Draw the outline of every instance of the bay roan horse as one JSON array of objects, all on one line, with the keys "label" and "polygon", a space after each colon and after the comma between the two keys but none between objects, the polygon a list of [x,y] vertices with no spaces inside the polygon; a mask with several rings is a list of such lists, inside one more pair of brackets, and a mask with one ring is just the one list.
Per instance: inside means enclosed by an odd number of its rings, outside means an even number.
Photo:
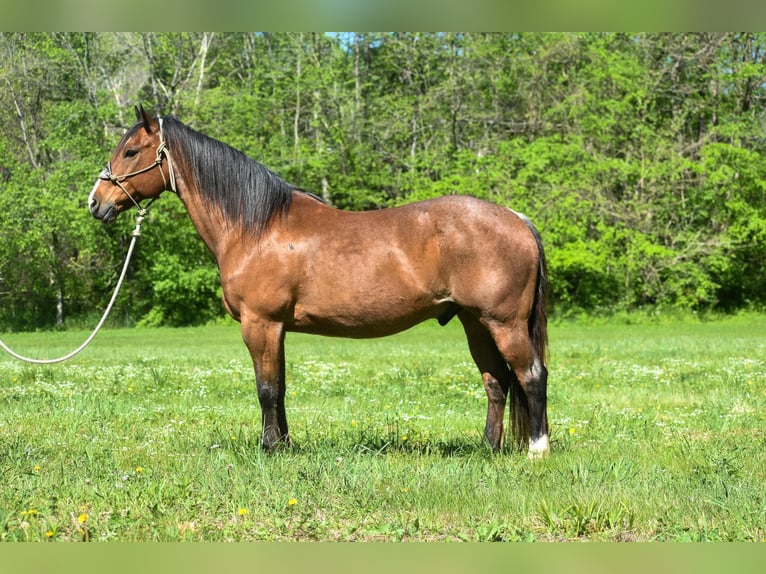
[{"label": "bay roan horse", "polygon": [[510,397],[510,419],[514,443],[535,458],[549,453],[545,359],[547,339],[545,258],[540,238],[531,221],[509,209],[466,196],[447,196],[398,207],[365,212],[350,212],[332,208],[313,195],[292,186],[259,163],[227,145],[189,128],[174,117],[153,118],[139,106],[136,110],[138,122],[122,138],[90,194],[88,207],[95,218],[108,222],[127,209],[170,189],[178,194],[200,236],[218,262],[225,308],[241,325],[243,339],[252,357],[263,424],[262,445],[266,449],[290,443],[285,407],[285,335],[288,331],[357,338],[388,336],[435,317],[443,325],[456,315],[464,328],[471,354],[479,370],[489,399],[484,438],[495,451],[502,447],[505,404]]}]

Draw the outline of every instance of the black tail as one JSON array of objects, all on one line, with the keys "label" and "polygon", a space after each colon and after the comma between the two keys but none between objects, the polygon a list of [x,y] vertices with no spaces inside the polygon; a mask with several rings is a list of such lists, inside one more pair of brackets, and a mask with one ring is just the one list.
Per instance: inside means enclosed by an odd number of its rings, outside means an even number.
[{"label": "black tail", "polygon": [[536,291],[533,309],[528,322],[529,334],[536,352],[544,366],[547,361],[548,344],[547,321],[547,304],[549,288],[547,274],[547,263],[543,244],[539,233],[531,221],[527,221],[527,225],[534,236],[538,249],[539,256]]},{"label": "black tail", "polygon": [[[528,320],[528,332],[534,351],[541,363],[545,378],[547,381],[547,371],[546,367],[548,348],[547,317],[547,304],[549,288],[547,274],[547,265],[544,248],[540,234],[532,222],[524,215],[518,214],[525,223],[535,239],[538,250],[538,267],[536,281],[536,287],[533,307]],[[529,409],[526,397],[520,386],[519,382],[514,375],[510,391],[510,409],[511,435],[517,447],[523,449],[528,446],[529,430]]]},{"label": "black tail", "polygon": [[530,219],[523,214],[515,212],[526,225],[534,237],[538,250],[538,269],[536,281],[536,289],[532,312],[528,321],[528,327],[529,335],[536,353],[544,365],[547,361],[547,347],[548,343],[547,326],[547,302],[549,289],[547,275],[547,263],[544,248],[541,237],[537,229]]}]

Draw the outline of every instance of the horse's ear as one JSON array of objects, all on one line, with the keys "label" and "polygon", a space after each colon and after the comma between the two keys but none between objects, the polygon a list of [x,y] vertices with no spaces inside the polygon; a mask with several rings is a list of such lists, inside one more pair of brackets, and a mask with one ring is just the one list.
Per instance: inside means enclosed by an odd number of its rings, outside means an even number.
[{"label": "horse's ear", "polygon": [[150,118],[144,109],[142,104],[135,107],[136,116],[138,121],[142,122],[142,124],[147,133],[152,133],[151,120]]}]

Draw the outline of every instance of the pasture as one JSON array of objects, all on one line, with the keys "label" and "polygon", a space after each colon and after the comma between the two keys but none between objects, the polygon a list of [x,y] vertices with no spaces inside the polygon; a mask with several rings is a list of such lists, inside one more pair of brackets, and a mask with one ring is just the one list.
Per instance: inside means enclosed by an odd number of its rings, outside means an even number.
[{"label": "pasture", "polygon": [[[530,462],[522,452],[493,455],[481,441],[487,400],[457,320],[442,329],[434,321],[391,338],[359,341],[287,334],[287,408],[295,447],[267,455],[260,451],[260,415],[250,361],[235,324],[189,329],[137,329],[104,331],[82,355],[60,366],[35,367],[0,356],[0,539],[40,541],[312,540],[519,541],[766,540],[766,317],[749,315],[708,322],[690,320],[654,325],[551,325],[549,395],[553,456]],[[6,343],[32,356],[54,356],[80,344],[84,332],[2,335]]]}]

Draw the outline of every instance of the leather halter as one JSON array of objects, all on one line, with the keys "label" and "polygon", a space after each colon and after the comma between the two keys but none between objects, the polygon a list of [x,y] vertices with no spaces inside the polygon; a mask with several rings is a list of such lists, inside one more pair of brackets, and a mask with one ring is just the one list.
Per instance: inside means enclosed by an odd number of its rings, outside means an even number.
[{"label": "leather halter", "polygon": [[[111,162],[108,162],[97,178],[110,181],[121,189],[133,203],[140,212],[144,211],[137,200],[130,195],[121,183],[131,177],[147,172],[155,167],[159,167],[165,189],[177,193],[176,183],[173,165],[169,150],[166,145],[162,128],[163,119],[159,117],[160,137],[160,142],[156,152],[155,161],[149,165],[141,169],[126,174],[114,175],[111,169]],[[168,188],[168,182],[161,167],[163,159],[163,154],[167,159],[170,183],[170,188]]]}]

